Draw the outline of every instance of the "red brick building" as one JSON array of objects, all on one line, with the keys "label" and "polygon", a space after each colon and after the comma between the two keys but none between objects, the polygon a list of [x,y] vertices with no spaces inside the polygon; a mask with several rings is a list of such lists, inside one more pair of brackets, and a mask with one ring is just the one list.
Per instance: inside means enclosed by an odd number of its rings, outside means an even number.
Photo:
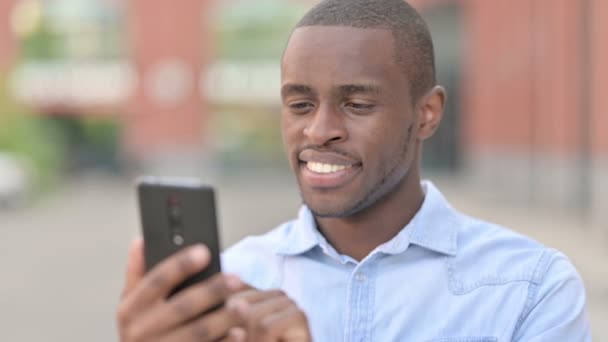
[{"label": "red brick building", "polygon": [[11,21],[11,17],[12,9],[16,0],[4,0],[0,2],[0,72],[7,68],[12,60],[15,52],[15,39],[12,32],[10,23]]},{"label": "red brick building", "polygon": [[460,137],[463,159],[463,173],[477,187],[491,197],[565,208],[579,208],[583,211],[591,210],[597,218],[608,210],[608,135],[604,133],[608,128],[608,64],[608,2],[601,0],[522,0],[496,1],[476,0],[442,1],[417,1],[423,9],[430,9],[434,6],[456,6],[461,16],[463,38],[461,76]]},{"label": "red brick building", "polygon": [[[485,197],[559,208],[578,208],[598,220],[608,212],[608,117],[608,44],[608,0],[411,0],[427,16],[443,11],[456,21],[445,24],[445,16],[430,22],[431,30],[443,26],[444,32],[457,31],[459,39],[450,70],[455,71],[447,85],[452,96],[446,124],[451,132],[445,140],[439,135],[426,152],[457,156],[462,177]],[[143,156],[174,148],[199,150],[208,126],[208,103],[198,77],[210,62],[212,53],[209,17],[213,0],[183,0],[178,3],[158,0],[129,0],[126,9],[131,48],[129,52],[135,69],[137,84],[127,107],[125,139],[127,150]],[[2,17],[0,31],[0,61],[11,55],[13,40],[9,35],[7,19]],[[454,42],[439,35],[434,37],[439,51]],[[0,2],[0,13],[6,17],[13,0]],[[438,61],[445,56],[439,52]]]},{"label": "red brick building", "polygon": [[[176,167],[190,169],[196,168],[197,161],[192,161],[200,155],[209,116],[207,101],[199,86],[199,76],[210,62],[212,55],[210,25],[212,0],[180,0],[179,4],[162,0],[129,0],[127,27],[130,37],[130,55],[138,81],[129,103],[125,123],[125,146],[129,153],[159,165],[170,163],[191,164]],[[174,158],[176,153],[184,155]]]}]

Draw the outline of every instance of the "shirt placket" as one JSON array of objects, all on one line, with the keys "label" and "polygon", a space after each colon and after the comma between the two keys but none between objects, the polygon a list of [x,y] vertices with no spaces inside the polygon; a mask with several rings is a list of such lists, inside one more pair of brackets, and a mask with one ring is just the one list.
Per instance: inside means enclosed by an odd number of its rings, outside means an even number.
[{"label": "shirt placket", "polygon": [[367,260],[363,263],[361,263],[354,268],[349,281],[348,302],[344,338],[344,342],[364,342],[371,341],[371,327],[373,319],[373,310],[375,294],[374,291],[374,260]]}]

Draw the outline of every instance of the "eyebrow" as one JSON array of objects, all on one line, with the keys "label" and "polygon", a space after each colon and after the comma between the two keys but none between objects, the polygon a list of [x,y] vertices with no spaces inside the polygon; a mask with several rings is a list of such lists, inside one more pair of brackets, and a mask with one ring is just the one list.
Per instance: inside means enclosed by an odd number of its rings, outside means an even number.
[{"label": "eyebrow", "polygon": [[[376,94],[380,93],[380,87],[370,84],[346,84],[338,87],[338,93],[343,96],[346,96],[359,93],[363,93]],[[285,84],[281,90],[281,95],[284,97],[291,95],[317,95],[317,92],[310,86],[303,84]]]},{"label": "eyebrow", "polygon": [[291,95],[305,94],[306,95],[316,95],[316,91],[311,87],[307,85],[301,84],[286,84],[282,86],[281,93],[283,97]]},{"label": "eyebrow", "polygon": [[376,94],[380,93],[380,87],[375,85],[367,84],[348,84],[339,86],[339,93],[344,96],[359,93],[365,93]]}]

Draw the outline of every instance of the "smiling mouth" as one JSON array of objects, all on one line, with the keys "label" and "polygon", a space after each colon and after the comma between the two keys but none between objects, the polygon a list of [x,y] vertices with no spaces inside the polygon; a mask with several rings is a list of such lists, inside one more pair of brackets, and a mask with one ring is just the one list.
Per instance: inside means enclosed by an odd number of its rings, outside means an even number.
[{"label": "smiling mouth", "polygon": [[337,164],[325,163],[317,161],[302,161],[300,165],[301,169],[301,175],[303,183],[313,189],[333,189],[341,187],[352,181],[361,170],[361,164],[350,164],[346,165],[342,164]]},{"label": "smiling mouth", "polygon": [[330,174],[339,172],[347,169],[352,167],[352,165],[347,165],[329,164],[317,162],[310,161],[305,163],[307,169],[315,173],[320,174]]}]

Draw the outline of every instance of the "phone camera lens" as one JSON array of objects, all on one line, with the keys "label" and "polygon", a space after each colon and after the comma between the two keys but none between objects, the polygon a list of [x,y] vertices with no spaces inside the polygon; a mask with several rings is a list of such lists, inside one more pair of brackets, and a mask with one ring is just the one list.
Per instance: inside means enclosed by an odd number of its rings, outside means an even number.
[{"label": "phone camera lens", "polygon": [[173,238],[173,243],[178,246],[179,246],[183,245],[184,241],[184,240],[183,236],[179,235],[174,235]]},{"label": "phone camera lens", "polygon": [[169,209],[169,214],[172,220],[175,221],[179,221],[181,214],[180,208],[177,206],[171,206]]},{"label": "phone camera lens", "polygon": [[171,224],[174,225],[179,225],[181,222],[181,202],[180,200],[177,196],[173,195],[167,198],[167,207],[169,219]]}]

